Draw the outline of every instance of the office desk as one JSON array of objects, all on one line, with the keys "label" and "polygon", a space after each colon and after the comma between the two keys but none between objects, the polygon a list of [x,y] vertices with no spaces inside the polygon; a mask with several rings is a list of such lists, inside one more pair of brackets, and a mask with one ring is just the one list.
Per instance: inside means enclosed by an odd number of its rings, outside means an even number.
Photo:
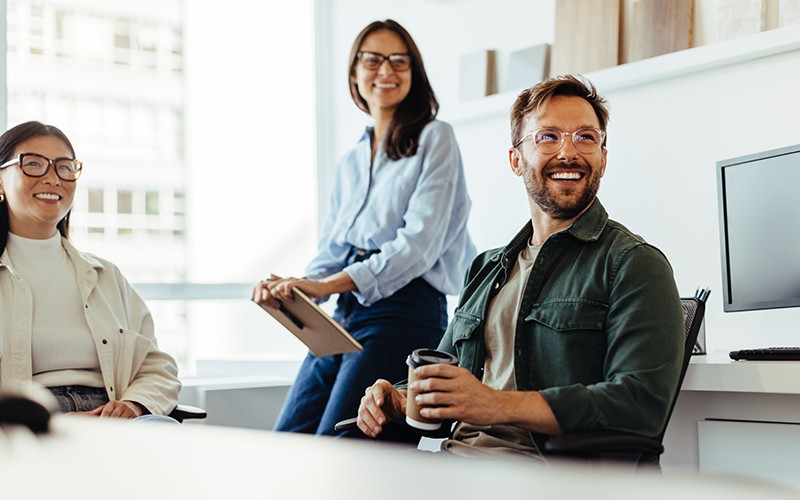
[{"label": "office desk", "polygon": [[678,498],[795,498],[797,493],[765,483],[679,473],[668,476],[603,468],[582,468],[500,460],[482,461],[390,448],[367,442],[357,442],[220,427],[101,421],[84,417],[55,417],[52,434],[38,439],[26,432],[4,437],[0,430],[0,495],[5,499],[158,499],[297,498],[444,499],[540,497],[545,498],[673,499]]},{"label": "office desk", "polygon": [[705,356],[695,356],[690,363],[685,380],[664,440],[666,450],[662,458],[662,466],[665,472],[681,469],[746,474],[783,483],[800,489],[800,422],[800,361],[731,361],[725,352],[713,352]]}]

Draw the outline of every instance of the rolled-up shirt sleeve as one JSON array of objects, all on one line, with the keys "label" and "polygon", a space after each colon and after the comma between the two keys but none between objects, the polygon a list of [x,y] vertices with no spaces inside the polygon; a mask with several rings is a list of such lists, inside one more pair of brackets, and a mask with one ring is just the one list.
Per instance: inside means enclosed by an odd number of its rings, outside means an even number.
[{"label": "rolled-up shirt sleeve", "polygon": [[[445,294],[454,294],[458,292],[464,271],[475,254],[475,249],[467,231],[466,224],[471,204],[466,189],[461,157],[452,128],[443,122],[434,121],[423,130],[417,152],[414,156],[392,161],[379,149],[370,173],[357,164],[364,159],[358,152],[350,154],[349,163],[340,168],[328,218],[320,245],[320,253],[307,270],[309,276],[329,275],[342,269],[350,276],[358,289],[353,292],[362,304],[370,305],[393,294],[414,279],[422,277],[433,287]],[[346,265],[347,254],[352,247],[381,251],[363,261]]]}]

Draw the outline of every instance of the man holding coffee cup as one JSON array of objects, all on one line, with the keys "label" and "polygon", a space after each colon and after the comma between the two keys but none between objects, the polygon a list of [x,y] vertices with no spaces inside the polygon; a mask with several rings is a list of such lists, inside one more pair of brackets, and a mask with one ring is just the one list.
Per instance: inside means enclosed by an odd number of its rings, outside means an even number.
[{"label": "man holding coffee cup", "polygon": [[[655,437],[662,429],[679,376],[684,335],[682,309],[670,265],[661,252],[610,218],[596,196],[607,163],[606,130],[609,109],[590,82],[568,75],[550,79],[520,93],[511,112],[512,143],[508,157],[513,172],[523,180],[528,196],[531,219],[507,246],[479,254],[468,270],[460,302],[438,350],[458,356],[458,366],[440,362],[413,367],[413,380],[408,387],[422,419],[458,422],[441,448],[460,455],[511,454],[538,456],[541,442],[546,436],[592,429],[617,429]],[[375,438],[388,422],[406,419],[407,391],[380,379],[363,396],[356,425],[366,434]]]}]

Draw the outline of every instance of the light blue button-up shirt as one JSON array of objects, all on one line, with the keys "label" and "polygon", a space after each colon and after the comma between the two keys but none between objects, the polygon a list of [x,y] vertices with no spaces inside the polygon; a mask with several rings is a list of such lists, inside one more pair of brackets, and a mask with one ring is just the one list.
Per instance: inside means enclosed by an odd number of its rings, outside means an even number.
[{"label": "light blue button-up shirt", "polygon": [[[339,162],[329,212],[319,245],[319,253],[308,266],[306,274],[309,278],[319,279],[343,270],[351,277],[357,288],[354,293],[361,304],[368,306],[391,295],[419,276],[444,294],[457,294],[461,289],[464,273],[477,252],[466,227],[471,202],[467,192],[460,152],[451,126],[441,121],[432,121],[422,131],[417,152],[414,156],[393,161],[389,158],[380,144],[370,173],[372,128],[368,128],[357,145]],[[363,261],[347,265],[348,254],[352,247],[381,251]]]}]

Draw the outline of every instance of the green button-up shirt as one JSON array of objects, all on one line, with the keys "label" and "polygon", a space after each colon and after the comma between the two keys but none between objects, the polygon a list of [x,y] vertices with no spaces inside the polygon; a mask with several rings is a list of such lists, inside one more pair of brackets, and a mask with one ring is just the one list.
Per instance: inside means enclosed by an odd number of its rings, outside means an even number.
[{"label": "green button-up shirt", "polygon": [[[523,294],[515,331],[508,331],[508,342],[513,342],[516,386],[519,391],[539,391],[548,402],[564,432],[603,428],[624,430],[654,437],[662,431],[677,383],[682,359],[684,333],[682,308],[670,265],[662,253],[620,224],[610,219],[598,199],[566,230],[552,235],[541,248]],[[534,232],[529,222],[506,247],[484,252],[475,259],[468,271],[460,302],[439,348],[457,354],[461,364],[481,380],[484,366],[484,326],[489,302],[504,284],[519,253]]]}]

